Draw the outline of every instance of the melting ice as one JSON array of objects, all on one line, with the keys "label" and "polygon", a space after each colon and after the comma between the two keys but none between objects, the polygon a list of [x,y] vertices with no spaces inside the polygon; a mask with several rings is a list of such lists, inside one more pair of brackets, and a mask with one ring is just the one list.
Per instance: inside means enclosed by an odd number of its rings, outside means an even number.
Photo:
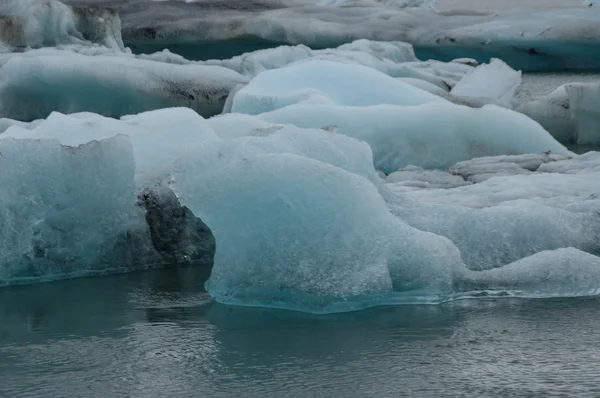
[{"label": "melting ice", "polygon": [[[193,61],[168,51],[137,55],[126,47],[128,36],[141,32],[140,20],[123,5],[121,18],[116,11],[73,7],[50,0],[6,4],[0,24],[3,51],[0,56],[0,284],[5,285],[168,266],[201,266],[212,270],[206,289],[221,303],[282,308],[318,313],[347,311],[385,304],[433,303],[481,295],[544,297],[597,294],[600,287],[600,153],[575,155],[563,143],[599,143],[597,108],[598,84],[566,84],[545,98],[520,103],[514,95],[522,80],[513,55],[483,63],[465,57],[445,62],[419,59],[408,41],[435,40],[432,35],[417,39],[421,21],[439,20],[448,35],[439,48],[454,49],[451,39],[473,43],[484,35],[502,44],[515,39],[510,51],[532,44],[551,50],[549,65],[568,61],[564,48],[556,46],[557,37],[574,38],[578,31],[573,24],[549,35],[535,30],[538,22],[516,39],[512,35],[524,15],[480,16],[444,16],[429,9],[430,2],[326,2],[280,7],[269,5],[244,23],[202,33],[217,41],[251,33],[264,39],[320,45],[284,45],[220,59]],[[553,12],[536,15],[540,22],[562,23],[584,11],[575,9],[561,16]],[[169,39],[173,37],[168,18],[145,33]],[[379,31],[372,28],[374,15],[388,15]],[[196,21],[187,25],[192,42],[199,39]],[[317,16],[311,29],[295,30],[310,17]],[[247,11],[234,9],[228,17],[234,20]],[[414,21],[400,33],[398,21]],[[582,24],[596,22],[596,10]],[[121,23],[128,32],[122,41]]]}]

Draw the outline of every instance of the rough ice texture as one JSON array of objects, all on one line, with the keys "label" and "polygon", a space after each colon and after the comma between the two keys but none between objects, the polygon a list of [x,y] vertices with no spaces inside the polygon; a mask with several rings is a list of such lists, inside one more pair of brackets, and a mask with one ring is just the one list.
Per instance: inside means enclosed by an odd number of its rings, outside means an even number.
[{"label": "rough ice texture", "polygon": [[571,248],[564,248],[555,250],[540,252],[507,265],[501,268],[482,272],[470,272],[460,284],[459,288],[477,295],[483,290],[488,294],[500,293],[518,297],[571,297],[596,295],[600,293],[600,258],[596,256]]},{"label": "rough ice texture", "polygon": [[600,232],[600,201],[596,195],[600,190],[598,182],[599,153],[591,153],[567,159],[556,157],[548,159],[536,159],[531,156],[500,158],[496,160],[498,172],[493,178],[489,174],[494,158],[478,159],[449,168],[450,170],[468,172],[468,180],[477,183],[451,189],[409,189],[405,186],[395,189],[395,184],[387,185],[400,196],[407,207],[394,207],[394,212],[414,227],[446,236],[458,246],[468,267],[474,269],[486,269],[499,267],[540,251],[572,247],[594,254],[600,253],[600,245],[596,238]]},{"label": "rough ice texture", "polygon": [[126,137],[120,136],[106,141],[90,143],[75,149],[63,147],[56,141],[46,140],[42,141],[6,139],[0,140],[0,148],[3,171],[0,175],[0,181],[3,187],[0,198],[0,283],[10,283],[20,279],[50,278],[57,274],[79,274],[110,267],[119,268],[118,259],[113,257],[119,236],[124,235],[128,228],[129,218],[134,209],[133,180],[135,169],[130,142]]},{"label": "rough ice texture", "polygon": [[232,104],[232,112],[245,113],[254,115],[279,109],[292,104],[305,103],[316,105],[334,105],[364,106],[381,104],[418,105],[430,102],[444,102],[441,98],[425,91],[401,82],[373,69],[357,65],[352,65],[326,61],[311,61],[264,72],[252,79],[250,83],[235,94]]},{"label": "rough ice texture", "polygon": [[205,116],[210,116],[221,112],[230,91],[239,84],[247,82],[246,78],[229,69],[216,66],[190,65],[177,65],[148,61],[125,57],[103,56],[89,57],[65,51],[54,51],[52,55],[34,56],[13,56],[0,70],[0,116],[21,120],[31,120],[48,116],[53,111],[71,113],[88,111],[114,117],[172,106],[186,106]]},{"label": "rough ice texture", "polygon": [[527,115],[541,124],[559,141],[567,143],[576,143],[582,145],[600,145],[600,134],[597,127],[600,122],[600,113],[597,106],[600,95],[600,83],[569,83],[559,87],[545,98],[535,100],[523,103],[516,110]]},{"label": "rough ice texture", "polygon": [[571,114],[569,97],[565,85],[561,86],[544,98],[538,99],[520,104],[515,110],[522,113],[535,120],[539,123],[559,141],[563,143],[574,143],[576,140],[576,134],[577,128]]}]

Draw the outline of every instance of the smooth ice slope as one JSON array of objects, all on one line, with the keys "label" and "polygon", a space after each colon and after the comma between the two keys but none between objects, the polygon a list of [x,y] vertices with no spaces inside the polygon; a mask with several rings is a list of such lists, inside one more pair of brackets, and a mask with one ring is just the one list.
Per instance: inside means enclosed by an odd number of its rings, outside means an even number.
[{"label": "smooth ice slope", "polygon": [[412,86],[396,80],[375,70],[361,66],[324,61],[308,61],[278,69],[263,72],[253,79],[250,83],[235,94],[232,105],[232,112],[244,113],[254,115],[282,108],[289,105],[303,102],[313,104],[363,106],[381,104],[418,105],[429,102],[444,102],[441,98]]},{"label": "smooth ice slope", "polygon": [[570,155],[569,151],[556,141],[539,125],[525,116],[509,110],[490,105],[475,109],[443,102],[436,102],[419,106],[407,107],[388,105],[365,107],[293,105],[259,116],[263,120],[275,123],[289,123],[301,127],[309,127],[316,128],[329,125],[337,126],[339,132],[369,143],[373,151],[376,169],[389,173],[409,165],[443,169],[457,162],[483,156],[510,154],[541,153],[549,150],[556,154]]},{"label": "smooth ice slope", "polygon": [[51,112],[72,113],[88,111],[114,117],[167,107],[184,106],[191,108],[205,117],[220,113],[231,90],[239,84],[248,82],[246,78],[229,69],[215,66],[193,65],[177,65],[148,61],[125,57],[102,56],[90,57],[64,51],[56,51],[53,55],[13,57],[0,69],[0,116],[21,120],[31,120],[48,116]]}]

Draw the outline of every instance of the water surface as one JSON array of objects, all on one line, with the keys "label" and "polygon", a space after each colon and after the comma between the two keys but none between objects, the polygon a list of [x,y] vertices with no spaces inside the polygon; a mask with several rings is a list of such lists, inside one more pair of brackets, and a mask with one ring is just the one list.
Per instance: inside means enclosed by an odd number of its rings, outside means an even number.
[{"label": "water surface", "polygon": [[455,396],[598,396],[600,392],[600,320],[597,299],[541,300],[515,300],[509,299],[460,301],[440,306],[410,306],[390,307],[339,315],[315,316],[291,312],[222,306],[212,302],[203,289],[204,276],[192,268],[65,281],[0,290],[0,397],[284,397],[362,396],[385,397],[413,396],[426,397]]}]

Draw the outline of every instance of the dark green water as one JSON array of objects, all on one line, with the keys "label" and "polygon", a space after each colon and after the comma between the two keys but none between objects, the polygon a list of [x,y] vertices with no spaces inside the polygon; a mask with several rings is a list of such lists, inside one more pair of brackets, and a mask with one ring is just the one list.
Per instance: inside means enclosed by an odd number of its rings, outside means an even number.
[{"label": "dark green water", "polygon": [[598,299],[465,301],[439,306],[413,306],[375,309],[361,312],[327,316],[314,316],[297,313],[221,306],[212,302],[203,289],[203,276],[193,269],[150,272],[101,278],[82,279],[0,290],[0,397],[441,397],[445,396],[498,397],[600,396],[600,320]]}]

